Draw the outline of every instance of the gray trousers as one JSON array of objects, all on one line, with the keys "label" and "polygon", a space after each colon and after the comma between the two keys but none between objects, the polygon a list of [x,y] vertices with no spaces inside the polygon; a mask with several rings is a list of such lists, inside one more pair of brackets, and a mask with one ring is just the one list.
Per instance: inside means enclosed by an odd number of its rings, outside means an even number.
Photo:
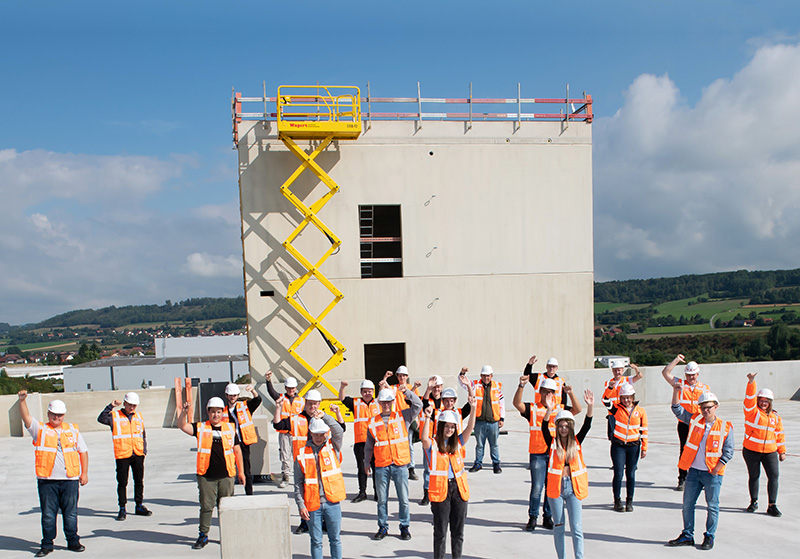
[{"label": "gray trousers", "polygon": [[208,480],[202,475],[197,475],[200,508],[199,523],[199,531],[207,535],[209,532],[214,509],[219,505],[219,501],[224,497],[231,496],[234,494],[234,477],[223,478],[218,480]]},{"label": "gray trousers", "polygon": [[286,480],[291,479],[290,474],[293,473],[293,463],[292,436],[288,433],[278,433],[279,447],[279,456],[281,464],[281,472]]}]

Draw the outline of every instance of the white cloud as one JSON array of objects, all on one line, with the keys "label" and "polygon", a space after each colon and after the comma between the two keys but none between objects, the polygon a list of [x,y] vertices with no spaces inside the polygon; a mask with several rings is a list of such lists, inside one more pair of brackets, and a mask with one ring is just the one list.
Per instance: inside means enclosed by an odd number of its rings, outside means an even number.
[{"label": "white cloud", "polygon": [[241,256],[235,255],[223,256],[205,253],[196,252],[187,256],[186,261],[187,270],[191,273],[204,277],[242,277],[243,274],[242,269],[243,264]]},{"label": "white cloud", "polygon": [[749,63],[734,76],[709,83],[694,107],[687,105],[675,83],[666,76],[640,75],[625,92],[623,106],[613,117],[597,119],[594,133],[595,267],[598,280],[709,272],[742,268],[755,269],[794,268],[800,266],[800,246],[796,241],[800,232],[800,97],[800,45],[774,45],[758,48]]}]

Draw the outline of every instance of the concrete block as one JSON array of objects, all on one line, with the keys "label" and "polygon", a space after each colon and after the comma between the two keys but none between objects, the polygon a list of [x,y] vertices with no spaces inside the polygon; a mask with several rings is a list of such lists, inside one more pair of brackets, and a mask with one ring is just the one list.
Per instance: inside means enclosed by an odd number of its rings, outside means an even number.
[{"label": "concrete block", "polygon": [[[221,539],[221,559],[292,559],[289,502],[287,495],[255,495],[227,497],[221,499],[219,506],[219,519]],[[269,545],[263,545],[266,540]]]},{"label": "concrete block", "polygon": [[269,429],[272,422],[271,417],[263,416],[254,416],[253,421],[258,434],[258,441],[250,447],[250,454],[251,472],[253,476],[261,475],[266,476],[270,474],[269,437],[270,433]]}]

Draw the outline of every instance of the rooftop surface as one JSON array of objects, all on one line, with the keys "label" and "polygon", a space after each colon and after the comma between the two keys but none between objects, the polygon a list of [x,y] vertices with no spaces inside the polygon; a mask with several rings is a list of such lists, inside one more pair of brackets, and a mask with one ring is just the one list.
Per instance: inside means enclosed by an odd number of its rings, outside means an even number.
[{"label": "rooftop surface", "polygon": [[[90,450],[89,484],[81,490],[79,506],[79,533],[86,550],[84,558],[135,557],[218,557],[220,552],[216,515],[210,534],[211,543],[199,552],[190,548],[197,535],[198,500],[194,469],[194,439],[175,429],[149,429],[145,481],[145,504],[155,513],[151,517],[133,517],[131,502],[127,521],[116,522],[116,487],[110,430],[84,434]],[[586,556],[626,558],[695,556],[695,549],[665,547],[665,542],[681,533],[681,493],[674,491],[678,449],[674,418],[666,405],[647,407],[650,424],[650,447],[646,458],[639,463],[634,513],[613,513],[609,445],[605,437],[605,411],[598,408],[592,430],[583,445],[590,478],[589,497],[582,503]],[[721,509],[715,549],[710,553],[730,559],[764,556],[790,557],[800,540],[796,526],[800,515],[800,401],[777,401],[775,407],[783,417],[789,453],[781,466],[781,484],[778,502],[783,518],[766,516],[766,477],[762,474],[759,512],[750,515],[743,510],[749,503],[746,468],[741,455],[743,416],[740,403],[722,403],[718,415],[733,422],[737,452],[727,468],[721,494]],[[532,556],[555,557],[552,533],[539,527],[532,533],[524,532],[530,485],[528,465],[528,426],[516,411],[507,410],[507,434],[499,438],[503,472],[495,476],[490,468],[469,475],[471,494],[465,536],[464,559]],[[0,509],[0,558],[28,558],[38,550],[41,536],[39,507],[33,467],[33,451],[28,434],[23,438],[3,438],[0,479],[3,489],[3,505]],[[417,505],[422,495],[422,479],[410,482],[412,540],[398,540],[397,503],[392,495],[389,505],[391,535],[379,543],[370,539],[377,529],[375,502],[343,503],[342,541],[344,557],[390,558],[432,557],[432,519],[430,508]],[[354,498],[357,488],[356,469],[352,452],[352,428],[345,433],[344,470],[349,499]],[[296,535],[291,538],[294,558],[309,558],[309,535]],[[283,490],[272,484],[256,484],[255,494],[285,494],[291,499],[290,487]],[[56,552],[49,557],[69,557],[59,518]],[[279,471],[276,433],[269,432],[273,471]],[[696,538],[701,541],[706,510],[698,508]],[[466,461],[471,464],[475,442],[469,441]],[[291,500],[292,526],[297,526],[299,516]],[[271,534],[252,534],[269,546]],[[245,498],[242,487],[236,486],[236,495]],[[567,557],[572,557],[571,542],[567,541]],[[421,444],[414,447],[419,462]],[[329,557],[327,540],[324,545],[325,556]]]}]

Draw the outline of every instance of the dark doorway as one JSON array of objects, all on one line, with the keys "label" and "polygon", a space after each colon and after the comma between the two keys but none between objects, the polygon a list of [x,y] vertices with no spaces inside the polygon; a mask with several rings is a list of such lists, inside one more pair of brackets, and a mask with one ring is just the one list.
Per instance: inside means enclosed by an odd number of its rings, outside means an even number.
[{"label": "dark doorway", "polygon": [[405,343],[399,343],[369,344],[364,344],[365,366],[365,378],[373,381],[377,385],[379,381],[383,379],[384,375],[387,370],[394,372],[401,365],[406,363]]}]

